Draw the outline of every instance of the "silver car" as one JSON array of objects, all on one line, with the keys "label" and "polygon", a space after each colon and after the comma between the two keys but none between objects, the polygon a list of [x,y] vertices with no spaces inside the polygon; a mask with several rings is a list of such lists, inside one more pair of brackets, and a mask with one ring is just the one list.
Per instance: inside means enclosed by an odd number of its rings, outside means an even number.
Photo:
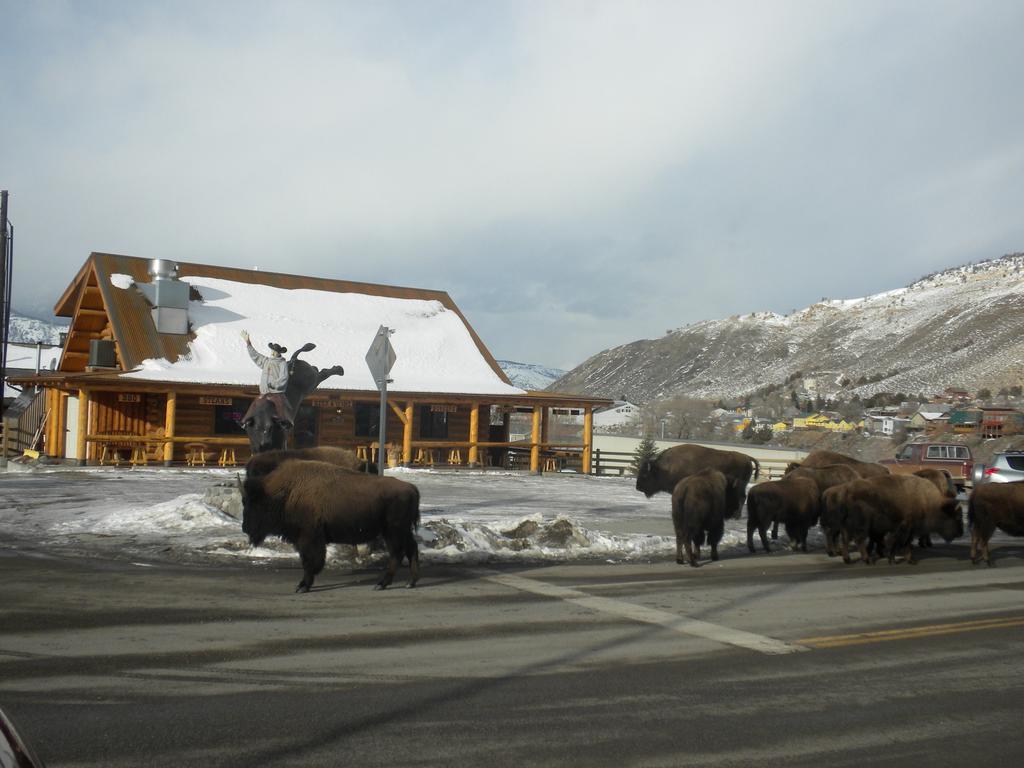
[{"label": "silver car", "polygon": [[973,481],[975,485],[991,482],[999,482],[1004,483],[1009,482],[1024,481],[1024,451],[1017,450],[994,453],[991,465],[975,463],[973,471]]}]

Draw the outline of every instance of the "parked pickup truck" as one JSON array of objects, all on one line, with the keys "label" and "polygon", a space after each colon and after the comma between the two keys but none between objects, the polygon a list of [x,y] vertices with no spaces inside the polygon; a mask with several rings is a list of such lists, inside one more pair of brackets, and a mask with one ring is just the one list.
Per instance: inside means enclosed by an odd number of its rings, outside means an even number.
[{"label": "parked pickup truck", "polygon": [[925,468],[933,468],[948,471],[958,491],[963,491],[967,483],[972,478],[973,460],[969,447],[955,443],[922,442],[905,444],[893,459],[885,459],[878,462],[888,467],[892,473],[909,474]]}]

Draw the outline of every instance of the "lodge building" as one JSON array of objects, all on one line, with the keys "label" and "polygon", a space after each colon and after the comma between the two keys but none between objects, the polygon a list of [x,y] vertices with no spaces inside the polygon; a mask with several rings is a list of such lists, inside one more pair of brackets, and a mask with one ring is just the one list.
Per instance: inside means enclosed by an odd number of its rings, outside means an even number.
[{"label": "lodge building", "polygon": [[[247,354],[241,331],[248,331],[256,348],[264,353],[272,340],[293,350],[310,341],[317,346],[300,358],[322,369],[342,364],[346,374],[328,378],[302,404],[290,441],[290,446],[335,445],[353,448],[392,465],[507,466],[535,471],[568,467],[590,473],[594,410],[611,404],[607,399],[522,390],[514,387],[447,292],[370,284],[93,252],[57,302],[54,314],[72,319],[57,368],[11,379],[12,383],[41,388],[46,412],[43,450],[48,457],[84,465],[128,461],[135,464],[209,463],[242,464],[248,457],[248,442],[238,422],[258,392],[259,371]],[[392,328],[396,361],[390,375],[384,457],[378,446],[380,394],[364,359],[380,325]],[[558,445],[547,441],[553,412],[584,416],[579,442]],[[532,428],[527,442],[509,440],[510,417],[516,413],[530,413]]]}]

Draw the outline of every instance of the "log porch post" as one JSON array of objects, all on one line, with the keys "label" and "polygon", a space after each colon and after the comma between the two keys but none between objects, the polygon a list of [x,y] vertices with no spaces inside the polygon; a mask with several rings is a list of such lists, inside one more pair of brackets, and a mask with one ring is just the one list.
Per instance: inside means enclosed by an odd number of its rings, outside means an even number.
[{"label": "log porch post", "polygon": [[84,389],[79,389],[78,394],[78,430],[76,442],[76,450],[78,466],[86,466],[88,458],[86,437],[90,430],[90,426],[88,422],[89,410],[89,392]]},{"label": "log porch post", "polygon": [[591,465],[593,442],[593,407],[589,405],[585,407],[584,418],[582,462],[582,473],[588,476],[591,472]]},{"label": "log porch post", "polygon": [[166,440],[163,447],[163,465],[169,466],[173,463],[174,445],[173,439],[176,433],[176,391],[168,391],[167,396],[165,413],[164,436]]},{"label": "log porch post", "polygon": [[478,448],[477,444],[479,437],[479,417],[480,407],[479,403],[473,403],[470,412],[469,441],[469,447],[467,461],[469,466],[473,467],[478,465]]},{"label": "log porch post", "polygon": [[55,427],[54,441],[51,456],[54,457],[66,458],[66,447],[67,423],[69,399],[69,394],[61,391],[57,391],[56,396],[57,408],[56,412],[57,420]]},{"label": "log porch post", "polygon": [[542,410],[541,406],[535,404],[533,411],[531,438],[530,471],[537,475],[540,471],[540,450],[541,432]]},{"label": "log porch post", "polygon": [[403,428],[403,456],[402,461],[403,465],[408,466],[412,464],[412,443],[413,435],[414,403],[408,402],[405,409],[405,416]]}]

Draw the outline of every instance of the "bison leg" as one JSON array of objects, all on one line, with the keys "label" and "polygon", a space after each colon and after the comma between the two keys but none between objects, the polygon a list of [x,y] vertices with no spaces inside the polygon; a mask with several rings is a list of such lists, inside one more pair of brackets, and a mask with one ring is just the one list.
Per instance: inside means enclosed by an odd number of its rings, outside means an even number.
[{"label": "bison leg", "polygon": [[978,560],[979,536],[976,526],[971,531],[970,557],[972,564],[976,565]]},{"label": "bison leg", "polygon": [[771,531],[771,538],[773,541],[778,539],[779,522],[776,519],[773,523]]},{"label": "bison leg", "polygon": [[699,557],[699,547],[696,548],[698,554],[695,554],[693,547],[693,537],[689,536],[685,536],[685,544],[686,552],[689,562],[692,567],[698,567],[699,565],[698,561]]},{"label": "bison leg", "polygon": [[409,559],[410,571],[410,580],[406,588],[414,588],[419,579],[419,569],[418,546],[413,534],[410,531],[406,545],[406,552]]},{"label": "bison leg", "polygon": [[755,553],[756,551],[753,541],[753,533],[756,528],[763,548],[765,552],[770,552],[770,549],[767,538],[767,526],[761,523],[759,519],[756,515],[752,517],[748,514],[747,529],[747,542],[748,548],[751,553]]},{"label": "bison leg", "polygon": [[682,565],[686,563],[683,552],[684,544],[684,533],[677,531],[676,536],[676,563]]},{"label": "bison leg", "polygon": [[848,530],[844,527],[840,529],[841,539],[841,553],[842,559],[845,564],[851,564],[852,560],[849,554],[849,544],[850,538]]},{"label": "bison leg", "polygon": [[867,541],[867,536],[859,536],[855,539],[860,553],[861,561],[866,565],[870,565],[873,561],[868,552]]},{"label": "bison leg", "polygon": [[326,558],[326,543],[320,539],[309,543],[300,550],[300,557],[303,568],[303,578],[299,583],[296,589],[297,593],[309,592],[314,582],[315,576],[323,570]]},{"label": "bison leg", "polygon": [[397,569],[403,558],[404,552],[404,547],[402,542],[396,541],[393,537],[387,536],[386,541],[389,556],[385,574],[374,588],[384,590],[393,582]]}]

